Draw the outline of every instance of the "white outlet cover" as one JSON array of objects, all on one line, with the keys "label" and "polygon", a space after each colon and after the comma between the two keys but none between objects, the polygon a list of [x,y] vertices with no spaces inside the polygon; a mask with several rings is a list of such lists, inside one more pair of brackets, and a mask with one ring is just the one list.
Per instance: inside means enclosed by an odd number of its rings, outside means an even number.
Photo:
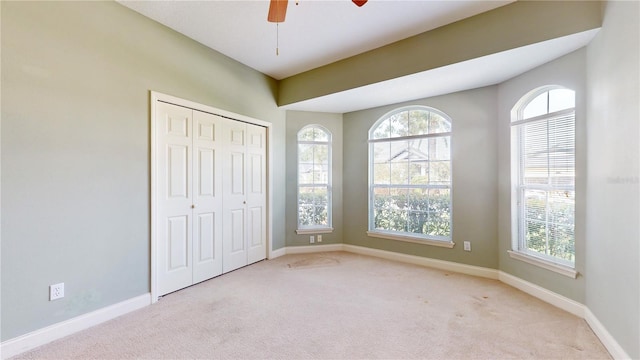
[{"label": "white outlet cover", "polygon": [[471,245],[469,241],[464,241],[464,250],[467,251],[471,251]]},{"label": "white outlet cover", "polygon": [[50,301],[62,298],[64,297],[64,283],[57,283],[59,284],[54,284],[49,286],[50,294]]}]

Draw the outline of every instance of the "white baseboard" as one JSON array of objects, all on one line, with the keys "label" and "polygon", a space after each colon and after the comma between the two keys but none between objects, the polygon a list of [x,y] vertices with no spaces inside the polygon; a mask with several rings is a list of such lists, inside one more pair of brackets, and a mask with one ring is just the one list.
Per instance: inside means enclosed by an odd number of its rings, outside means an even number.
[{"label": "white baseboard", "polygon": [[343,244],[328,244],[324,245],[299,246],[290,247],[286,247],[286,254],[302,254],[323,252],[336,251],[343,251]]},{"label": "white baseboard", "polygon": [[45,344],[107,321],[151,304],[151,294],[145,294],[140,296],[103,308],[94,311],[29,333],[6,341],[0,344],[0,359],[6,359]]},{"label": "white baseboard", "polygon": [[452,262],[405,254],[370,248],[345,244],[342,250],[354,253],[382,258],[386,259],[444,270],[486,278],[498,280],[498,270],[476,266]]},{"label": "white baseboard", "polygon": [[498,270],[452,262],[405,254],[382,250],[347,244],[328,244],[326,245],[298,246],[286,247],[286,254],[302,254],[335,251],[345,251],[353,253],[381,258],[444,270],[498,280]]},{"label": "white baseboard", "polygon": [[287,248],[285,247],[282,248],[270,251],[268,257],[269,260],[277,258],[283,256],[287,254]]},{"label": "white baseboard", "polygon": [[585,306],[585,314],[584,318],[596,335],[601,341],[610,354],[614,359],[632,359],[606,329],[602,324],[590,310]]},{"label": "white baseboard", "polygon": [[499,280],[530,295],[566,311],[581,318],[585,318],[585,306],[580,303],[542,287],[501,271]]}]

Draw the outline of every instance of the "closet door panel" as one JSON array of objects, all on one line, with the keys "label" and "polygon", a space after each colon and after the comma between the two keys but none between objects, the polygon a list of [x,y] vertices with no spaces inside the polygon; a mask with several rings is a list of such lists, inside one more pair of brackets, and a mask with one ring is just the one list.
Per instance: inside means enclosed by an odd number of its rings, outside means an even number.
[{"label": "closet door panel", "polygon": [[264,228],[263,221],[264,216],[262,207],[253,207],[248,209],[248,220],[247,222],[249,226],[248,233],[249,231],[249,248],[253,249],[262,245],[263,231]]},{"label": "closet door panel", "polygon": [[229,190],[232,195],[241,196],[244,198],[245,190],[244,183],[245,185],[245,154],[241,152],[233,152],[229,154],[231,160],[230,175],[230,186]]},{"label": "closet door panel", "polygon": [[225,144],[225,153],[223,163],[224,174],[223,179],[223,258],[223,272],[231,271],[248,264],[247,260],[246,213],[246,174],[246,123],[225,119],[223,127],[223,140]]},{"label": "closet door panel", "polygon": [[199,175],[197,178],[197,185],[196,189],[198,197],[215,197],[216,193],[215,188],[216,183],[215,178],[216,173],[215,164],[215,156],[216,154],[215,149],[211,149],[198,147],[197,159],[197,163],[196,165],[199,171]]},{"label": "closet door panel", "polygon": [[230,233],[231,242],[230,251],[231,255],[237,255],[244,254],[245,250],[245,214],[244,209],[236,209],[231,211],[231,222],[229,226],[231,234]]},{"label": "closet door panel", "polygon": [[168,175],[167,197],[176,200],[178,199],[189,200],[189,188],[188,183],[190,179],[189,172],[190,150],[190,146],[186,145],[167,145],[167,177]]},{"label": "closet door panel", "polygon": [[266,235],[267,231],[266,224],[266,156],[267,152],[266,143],[266,130],[264,127],[248,124],[247,127],[247,135],[248,143],[246,148],[248,160],[247,170],[248,174],[247,178],[249,182],[247,185],[247,201],[248,217],[247,221],[248,229],[247,233],[248,237],[247,241],[248,247],[248,263],[253,263],[262,260],[266,258]]},{"label": "closet door panel", "polygon": [[192,163],[192,151],[193,147],[191,132],[193,120],[191,110],[177,106],[158,102],[157,107],[158,113],[155,120],[157,132],[156,137],[157,194],[156,198],[157,204],[156,230],[159,294],[161,295],[174,291],[192,284],[192,194],[193,190],[191,185]]},{"label": "closet door panel", "polygon": [[183,270],[189,266],[188,254],[189,244],[188,246],[189,238],[189,222],[187,216],[175,216],[167,218],[167,233],[168,259],[167,270],[170,272]]},{"label": "closet door panel", "polygon": [[[196,223],[197,230],[194,231],[194,234],[198,234],[195,241],[194,248],[198,247],[198,250],[194,259],[194,263],[199,264],[203,264],[214,260],[216,255],[215,246],[215,234],[216,230],[215,213],[200,213],[196,218]],[[194,280],[195,283],[198,280]]]},{"label": "closet door panel", "polygon": [[219,129],[222,118],[214,115],[198,111],[193,111],[194,131],[193,142],[194,148],[193,183],[194,193],[192,208],[194,217],[193,232],[193,283],[209,279],[222,273],[223,256],[222,251],[222,171],[219,156],[222,147],[218,138]]}]

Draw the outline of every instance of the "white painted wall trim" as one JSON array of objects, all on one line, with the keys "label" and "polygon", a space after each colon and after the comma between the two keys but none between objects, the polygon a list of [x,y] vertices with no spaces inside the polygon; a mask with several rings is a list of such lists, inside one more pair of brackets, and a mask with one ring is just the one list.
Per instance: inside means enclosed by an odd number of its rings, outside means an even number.
[{"label": "white painted wall trim", "polygon": [[[424,238],[420,238],[413,236],[408,236],[402,235],[379,231],[367,231],[366,233],[368,237],[373,237],[414,243],[423,245],[427,245],[448,248],[453,248],[456,244],[450,240],[446,241],[434,240]],[[440,133],[437,135],[441,135]]]},{"label": "white painted wall trim", "polygon": [[558,264],[523,253],[516,251],[508,250],[507,252],[511,258],[525,262],[529,264],[543,268],[574,279],[579,275],[575,269],[564,265]]},{"label": "white painted wall trim", "polygon": [[498,278],[498,270],[446,261],[417,256],[358,246],[345,244],[343,246],[344,251],[387,259],[428,267],[470,275],[497,280]]},{"label": "white painted wall trim", "polygon": [[336,251],[343,251],[344,244],[325,244],[327,245],[303,246],[286,247],[286,254],[299,254],[314,253]]},{"label": "white painted wall trim", "polygon": [[501,271],[499,279],[500,281],[520,290],[539,299],[566,311],[581,318],[585,318],[585,306],[580,303],[551,291],[547,289],[519,278],[507,273]]},{"label": "white painted wall trim", "polygon": [[6,359],[45,344],[102,323],[147,306],[151,304],[151,294],[149,293],[120,302],[68,320],[57,323],[18,337],[5,341],[0,344],[0,359]]},{"label": "white painted wall trim", "polygon": [[382,250],[346,244],[329,244],[325,245],[295,246],[278,249],[278,256],[289,254],[301,254],[325,252],[336,251],[345,251],[358,254],[372,256],[407,263],[470,275],[498,280],[499,275],[498,270],[458,263],[405,254]]},{"label": "white painted wall trim", "polygon": [[296,234],[301,235],[325,234],[331,233],[335,230],[331,227],[326,227],[328,228],[301,228],[296,230]]},{"label": "white painted wall trim", "polygon": [[286,252],[287,248],[285,247],[274,250],[271,250],[269,254],[268,259],[270,260],[286,255]]},{"label": "white painted wall trim", "polygon": [[591,311],[585,306],[585,314],[584,318],[596,335],[601,341],[605,347],[609,352],[613,359],[632,359],[626,352],[618,343]]}]

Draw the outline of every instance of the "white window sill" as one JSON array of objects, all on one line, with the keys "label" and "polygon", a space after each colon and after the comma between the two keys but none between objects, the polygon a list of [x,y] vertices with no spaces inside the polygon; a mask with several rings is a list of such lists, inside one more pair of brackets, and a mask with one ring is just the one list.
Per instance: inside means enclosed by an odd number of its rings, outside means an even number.
[{"label": "white window sill", "polygon": [[578,274],[576,270],[568,266],[558,264],[532,256],[516,251],[508,250],[508,253],[511,258],[525,262],[557,273],[574,279],[576,278]]},{"label": "white window sill", "polygon": [[395,240],[409,242],[440,247],[451,248],[455,247],[455,243],[449,240],[442,240],[444,241],[435,240],[420,238],[409,236],[405,236],[381,232],[371,231],[367,231],[367,235],[372,237]]},{"label": "white window sill", "polygon": [[295,233],[303,235],[314,234],[321,234],[332,233],[334,229],[332,228],[306,228],[302,229],[297,229]]}]

